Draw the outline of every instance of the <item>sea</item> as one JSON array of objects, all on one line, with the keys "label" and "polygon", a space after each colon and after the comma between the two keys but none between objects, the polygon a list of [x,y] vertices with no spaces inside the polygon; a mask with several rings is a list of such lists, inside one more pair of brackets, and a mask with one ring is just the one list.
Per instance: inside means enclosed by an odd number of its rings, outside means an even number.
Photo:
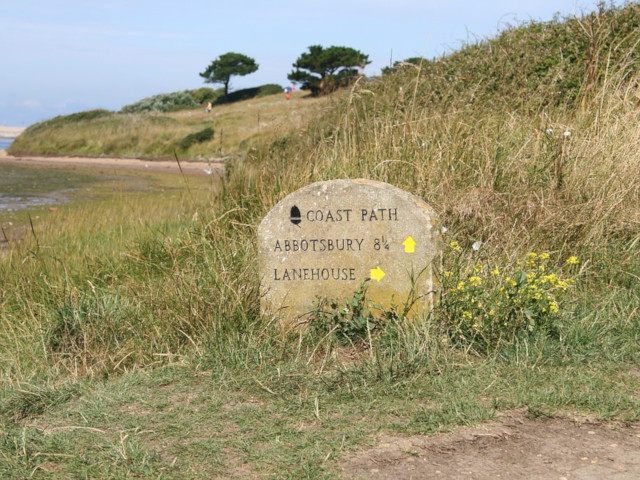
[{"label": "sea", "polygon": [[0,138],[0,150],[5,150],[9,148],[14,139],[12,138]]}]

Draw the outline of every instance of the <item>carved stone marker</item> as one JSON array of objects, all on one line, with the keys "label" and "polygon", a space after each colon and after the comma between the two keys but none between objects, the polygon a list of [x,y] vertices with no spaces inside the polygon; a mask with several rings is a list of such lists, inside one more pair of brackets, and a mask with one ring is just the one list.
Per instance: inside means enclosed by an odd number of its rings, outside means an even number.
[{"label": "carved stone marker", "polygon": [[258,229],[259,264],[261,280],[261,307],[264,314],[275,314],[287,322],[309,314],[317,296],[343,301],[351,296],[367,281],[367,298],[376,304],[386,307],[393,305],[403,306],[409,299],[414,299],[412,312],[422,312],[432,304],[436,283],[434,276],[434,265],[440,258],[438,219],[432,209],[416,196],[386,183],[360,179],[324,181],[309,185],[289,195],[277,204],[263,219]]}]

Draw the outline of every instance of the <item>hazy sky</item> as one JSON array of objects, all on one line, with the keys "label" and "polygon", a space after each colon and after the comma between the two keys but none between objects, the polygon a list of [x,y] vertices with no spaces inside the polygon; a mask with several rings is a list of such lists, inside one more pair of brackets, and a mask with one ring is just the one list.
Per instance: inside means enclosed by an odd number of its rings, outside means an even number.
[{"label": "hazy sky", "polygon": [[243,77],[232,77],[232,90],[270,83],[288,85],[287,75],[298,56],[313,44],[353,47],[368,55],[372,62],[364,71],[369,76],[377,75],[391,61],[420,55],[430,58],[449,52],[474,39],[493,36],[507,25],[532,20],[551,20],[555,14],[572,15],[593,10],[596,2],[581,0],[324,0],[309,2],[285,2],[278,0],[205,0],[0,0],[0,124],[23,126],[58,115],[96,108],[115,110],[148,96],[204,86],[203,80],[199,75],[214,58],[230,50],[252,56],[260,66],[256,73]]}]

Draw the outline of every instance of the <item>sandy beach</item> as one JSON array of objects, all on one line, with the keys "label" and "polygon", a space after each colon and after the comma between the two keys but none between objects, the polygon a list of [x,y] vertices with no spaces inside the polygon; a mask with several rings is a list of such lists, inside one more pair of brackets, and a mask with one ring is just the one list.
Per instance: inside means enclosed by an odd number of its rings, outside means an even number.
[{"label": "sandy beach", "polygon": [[15,138],[21,134],[26,128],[24,127],[17,127],[0,125],[0,138]]},{"label": "sandy beach", "polygon": [[89,157],[61,156],[36,156],[32,155],[20,156],[9,155],[5,150],[0,150],[0,163],[9,164],[69,167],[86,167],[109,168],[120,170],[143,170],[172,173],[178,173],[182,170],[185,175],[222,175],[224,171],[224,164],[220,162],[209,162],[181,161],[179,166],[176,160],[151,160],[128,158]]}]

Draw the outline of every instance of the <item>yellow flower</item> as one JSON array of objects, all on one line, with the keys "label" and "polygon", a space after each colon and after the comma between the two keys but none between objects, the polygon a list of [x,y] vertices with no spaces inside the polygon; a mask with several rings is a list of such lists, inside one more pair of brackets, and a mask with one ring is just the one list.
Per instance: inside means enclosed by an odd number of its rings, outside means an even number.
[{"label": "yellow flower", "polygon": [[466,285],[464,281],[460,281],[457,286],[457,290],[462,291],[465,289],[465,285]]},{"label": "yellow flower", "polygon": [[527,258],[525,264],[526,266],[530,268],[535,266],[536,262],[537,255],[535,252],[531,252],[527,254]]},{"label": "yellow flower", "polygon": [[549,310],[553,313],[557,313],[559,310],[559,308],[556,302],[554,300],[549,306]]},{"label": "yellow flower", "polygon": [[540,254],[539,258],[542,260],[546,260],[548,259],[550,255],[548,253],[544,252]]},{"label": "yellow flower", "polygon": [[473,276],[469,278],[469,281],[472,286],[479,286],[482,284],[482,280],[480,277],[476,276]]},{"label": "yellow flower", "polygon": [[579,261],[578,257],[574,256],[570,256],[566,261],[567,264],[571,265],[575,265],[579,263]]},{"label": "yellow flower", "polygon": [[495,314],[495,310],[491,309],[489,312],[489,314],[490,316],[494,316]]},{"label": "yellow flower", "polygon": [[462,249],[460,245],[457,241],[451,241],[450,244],[449,244],[452,249],[456,251],[461,251]]},{"label": "yellow flower", "polygon": [[496,276],[500,274],[500,272],[497,268],[495,269],[490,273],[495,276]]},{"label": "yellow flower", "polygon": [[452,272],[450,271],[445,271],[444,273],[444,277],[446,278],[450,278],[452,276]]},{"label": "yellow flower", "polygon": [[472,317],[471,313],[467,311],[464,311],[462,315],[463,318],[466,319],[471,319]]},{"label": "yellow flower", "polygon": [[480,264],[476,264],[474,267],[474,271],[475,273],[479,273],[482,269],[482,265]]},{"label": "yellow flower", "polygon": [[509,287],[515,287],[517,284],[517,282],[510,277],[508,277],[505,281]]},{"label": "yellow flower", "polygon": [[544,272],[545,270],[545,269],[544,265],[540,265],[538,268],[540,272]]}]

